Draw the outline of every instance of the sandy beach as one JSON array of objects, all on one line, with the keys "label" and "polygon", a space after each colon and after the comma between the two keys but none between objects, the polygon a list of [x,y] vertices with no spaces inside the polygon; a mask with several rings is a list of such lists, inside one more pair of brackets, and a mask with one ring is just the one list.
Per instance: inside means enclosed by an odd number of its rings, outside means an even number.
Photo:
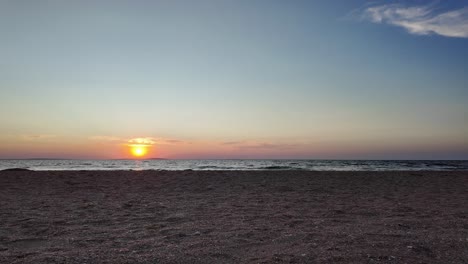
[{"label": "sandy beach", "polygon": [[0,177],[0,263],[468,263],[468,172],[373,172],[233,171],[57,171],[2,171]]}]

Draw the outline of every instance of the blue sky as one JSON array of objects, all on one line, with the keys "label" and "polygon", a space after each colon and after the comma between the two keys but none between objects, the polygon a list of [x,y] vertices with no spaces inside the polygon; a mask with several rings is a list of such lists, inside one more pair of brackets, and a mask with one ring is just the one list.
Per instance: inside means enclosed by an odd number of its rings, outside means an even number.
[{"label": "blue sky", "polygon": [[[468,158],[468,5],[468,1],[142,1],[4,1],[0,2],[0,31],[2,35],[0,46],[0,142],[0,157],[20,157],[58,155],[69,157],[116,157],[110,146],[97,150],[95,138],[118,138],[122,143],[138,136],[187,144],[159,147],[161,156],[191,158],[204,157],[361,158]],[[238,142],[237,146],[227,149],[225,142]],[[188,151],[186,145],[199,147]]]}]

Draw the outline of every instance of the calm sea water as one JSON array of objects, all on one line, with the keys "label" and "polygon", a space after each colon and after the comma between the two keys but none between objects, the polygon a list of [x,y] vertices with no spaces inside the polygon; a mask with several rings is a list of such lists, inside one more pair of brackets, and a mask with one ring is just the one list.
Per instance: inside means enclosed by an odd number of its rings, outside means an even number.
[{"label": "calm sea water", "polygon": [[468,170],[468,161],[449,161],[445,160],[441,161],[409,160],[386,160],[382,161],[378,160],[0,160],[0,170],[12,168],[26,168],[32,170],[150,170],[219,170],[299,170],[322,171],[375,171],[398,170],[430,170],[435,171],[458,170]]}]

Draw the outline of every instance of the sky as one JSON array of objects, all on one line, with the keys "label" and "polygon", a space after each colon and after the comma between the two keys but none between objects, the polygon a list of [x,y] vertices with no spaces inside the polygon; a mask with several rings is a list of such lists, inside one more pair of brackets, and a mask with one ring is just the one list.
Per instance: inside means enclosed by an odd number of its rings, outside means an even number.
[{"label": "sky", "polygon": [[468,159],[468,1],[334,1],[226,0],[174,1],[118,0],[114,1],[0,0],[0,158],[68,158],[91,159],[131,158],[134,145],[145,147],[145,157],[192,159],[220,158],[337,159]]}]

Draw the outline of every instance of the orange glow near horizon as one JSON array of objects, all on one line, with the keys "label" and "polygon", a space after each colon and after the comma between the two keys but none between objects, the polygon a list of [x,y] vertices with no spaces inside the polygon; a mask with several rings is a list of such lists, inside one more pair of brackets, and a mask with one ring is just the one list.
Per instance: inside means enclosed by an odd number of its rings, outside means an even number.
[{"label": "orange glow near horizon", "polygon": [[147,152],[147,147],[142,145],[132,145],[130,150],[132,155],[139,158],[145,156]]},{"label": "orange glow near horizon", "polygon": [[34,137],[27,138],[23,136],[0,136],[0,158],[55,158],[88,159],[130,159],[141,160],[151,158],[182,159],[256,159],[260,158],[267,159],[311,159],[315,158],[328,159],[370,159],[374,158],[393,159],[401,157],[409,159],[420,158],[431,158],[434,153],[439,153],[437,157],[449,159],[457,153],[468,153],[468,142],[460,142],[455,139],[448,139],[444,141],[433,140],[429,144],[426,139],[414,140],[403,140],[399,142],[393,139],[387,139],[381,142],[367,141],[360,138],[345,140],[339,142],[329,141],[271,140],[242,140],[234,141],[208,140],[192,140],[188,141],[178,140],[173,141],[162,139],[152,141],[146,138],[141,139],[115,138],[100,138],[94,139],[75,137],[38,138]]}]

